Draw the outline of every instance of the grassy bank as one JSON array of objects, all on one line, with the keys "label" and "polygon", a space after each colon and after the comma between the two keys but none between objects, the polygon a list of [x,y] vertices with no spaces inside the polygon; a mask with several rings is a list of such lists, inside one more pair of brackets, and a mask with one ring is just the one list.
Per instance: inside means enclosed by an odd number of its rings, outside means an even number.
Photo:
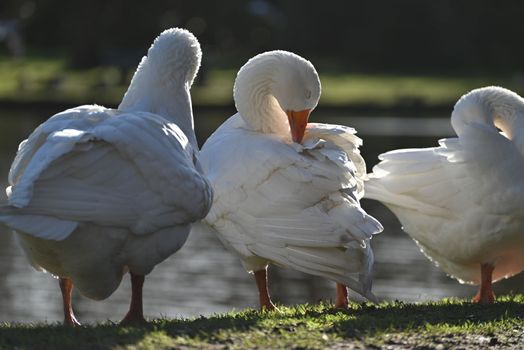
[{"label": "grassy bank", "polygon": [[184,348],[223,349],[261,348],[312,349],[330,348],[334,349],[373,348],[408,348],[419,346],[428,349],[443,349],[453,347],[516,347],[524,343],[524,295],[501,297],[496,304],[488,306],[475,305],[463,300],[448,299],[437,302],[414,304],[398,302],[383,303],[379,305],[366,304],[362,305],[352,304],[350,309],[345,311],[335,311],[327,304],[281,307],[281,312],[262,313],[250,310],[190,319],[167,319],[153,320],[145,327],[121,327],[110,322],[70,329],[54,324],[5,324],[0,326],[0,349],[161,349]]},{"label": "grassy bank", "polygon": [[[524,92],[524,84],[521,77],[483,77],[427,75],[411,75],[332,73],[320,71],[323,90],[321,106],[366,106],[370,105],[386,108],[402,105],[411,106],[452,106],[460,95],[474,88],[489,85],[501,85],[519,92]],[[112,67],[100,67],[82,70],[75,70],[68,68],[65,58],[42,56],[32,56],[19,61],[15,61],[6,57],[0,57],[0,101],[26,103],[47,101],[65,104],[90,103],[94,102],[115,106],[120,100],[134,69],[125,71]],[[204,67],[203,79],[193,87],[192,93],[195,105],[226,106],[232,104],[232,88],[236,70],[218,69],[208,69]]]}]

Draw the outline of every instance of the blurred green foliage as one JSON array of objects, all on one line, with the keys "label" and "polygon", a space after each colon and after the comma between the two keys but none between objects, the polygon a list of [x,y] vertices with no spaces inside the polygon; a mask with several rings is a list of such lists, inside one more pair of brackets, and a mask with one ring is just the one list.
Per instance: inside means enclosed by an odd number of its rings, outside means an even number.
[{"label": "blurred green foliage", "polygon": [[[485,85],[501,85],[519,92],[524,91],[524,71],[520,63],[524,61],[524,34],[520,24],[524,3],[516,0],[499,1],[487,0],[438,1],[418,0],[379,1],[329,0],[318,2],[291,0],[264,0],[194,1],[158,0],[150,2],[123,0],[1,0],[0,8],[0,100],[22,102],[48,101],[69,104],[98,102],[114,106],[120,101],[135,67],[155,37],[164,29],[175,26],[188,28],[200,39],[204,53],[203,64],[192,92],[195,105],[228,106],[232,105],[232,86],[235,73],[247,59],[260,52],[272,49],[286,49],[305,56],[315,64],[323,82],[322,105],[346,106],[353,105],[372,105],[387,108],[393,106],[451,106],[459,96],[471,89]],[[19,35],[24,50],[13,50],[8,31],[9,27]],[[10,53],[19,55],[15,60]]]},{"label": "blurred green foliage", "polygon": [[[113,66],[99,66],[83,69],[70,69],[65,59],[60,56],[52,57],[35,55],[19,60],[9,60],[0,54],[0,101],[7,101],[27,103],[48,101],[58,104],[71,104],[96,103],[116,107],[122,98],[133,70],[123,72]],[[491,85],[501,85],[522,93],[522,86],[512,78],[496,77],[449,76],[394,74],[326,73],[321,73],[322,91],[320,106],[356,106],[367,107],[372,106],[386,108],[417,105],[429,108],[437,106],[450,108],[463,93],[480,86]],[[192,89],[192,96],[195,106],[231,106],[233,84],[236,73],[236,69],[215,68],[206,72],[206,84],[195,84]]]},{"label": "blurred green foliage", "polygon": [[237,69],[246,59],[264,50],[283,49],[294,51],[311,59],[322,69],[329,71],[388,72],[443,72],[477,74],[522,72],[521,64],[524,60],[524,38],[521,18],[524,12],[524,3],[517,0],[496,1],[492,0],[450,0],[432,1],[428,0],[370,1],[340,0],[312,1],[290,0],[244,0],[210,1],[157,0],[148,2],[123,0],[1,0],[0,5],[0,20],[17,19],[28,48],[64,52],[71,66],[84,68],[107,64],[125,67],[133,66],[157,34],[163,29],[175,26],[187,27],[198,37],[204,47],[206,65]]}]

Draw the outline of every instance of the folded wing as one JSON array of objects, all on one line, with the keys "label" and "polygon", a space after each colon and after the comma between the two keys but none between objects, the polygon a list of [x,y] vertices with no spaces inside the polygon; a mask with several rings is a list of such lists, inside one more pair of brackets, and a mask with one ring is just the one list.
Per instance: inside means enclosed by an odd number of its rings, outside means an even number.
[{"label": "folded wing", "polygon": [[[11,169],[9,179],[11,186],[7,189],[10,208],[4,208],[1,219],[14,228],[35,236],[48,239],[63,239],[71,233],[79,222],[87,222],[128,228],[136,234],[147,234],[172,225],[183,224],[203,218],[211,202],[211,190],[206,181],[195,167],[195,154],[184,135],[177,126],[153,114],[145,113],[120,113],[100,107],[84,106],[58,114],[35,130],[28,140],[23,142]],[[41,228],[45,216],[46,229]]]}]

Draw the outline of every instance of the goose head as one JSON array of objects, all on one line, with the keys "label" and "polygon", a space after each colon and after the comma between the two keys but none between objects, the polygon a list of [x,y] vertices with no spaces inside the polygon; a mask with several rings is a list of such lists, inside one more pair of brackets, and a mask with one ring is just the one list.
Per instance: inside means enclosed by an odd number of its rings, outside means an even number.
[{"label": "goose head", "polygon": [[512,140],[515,136],[520,138],[524,131],[524,99],[514,92],[505,88],[494,86],[486,87],[475,89],[462,96],[455,105],[452,113],[451,120],[452,126],[459,137],[466,129],[468,124],[475,123],[480,123],[492,128],[497,128],[503,132],[505,136]]},{"label": "goose head", "polygon": [[181,28],[172,28],[162,32],[154,41],[149,49],[146,57],[144,57],[140,65],[145,64],[152,70],[151,74],[157,79],[158,83],[167,87],[170,85],[182,84],[189,88],[192,84],[197,74],[201,61],[202,54],[199,42],[195,36],[190,32]]},{"label": "goose head", "polygon": [[199,42],[194,35],[185,29],[173,28],[164,31],[156,38],[148,51],[147,56],[143,57],[133,77],[130,85],[118,109],[124,112],[134,112],[138,111],[155,113],[178,125],[194,148],[198,149],[197,141],[194,132],[194,125],[190,92],[190,88],[195,78],[200,66],[202,54]]},{"label": "goose head", "polygon": [[302,141],[310,113],[317,105],[321,92],[321,86],[318,74],[311,62],[293,53],[279,50],[262,53],[250,59],[238,72],[234,86],[234,97],[236,108],[250,130],[264,133],[275,134],[298,143]]},{"label": "goose head", "polygon": [[119,107],[120,110],[136,110],[160,113],[169,108],[171,100],[179,95],[187,95],[199,69],[202,55],[200,44],[194,35],[185,29],[177,28],[172,28],[164,31],[155,39],[148,51],[147,56],[143,57],[133,77],[130,85]]}]

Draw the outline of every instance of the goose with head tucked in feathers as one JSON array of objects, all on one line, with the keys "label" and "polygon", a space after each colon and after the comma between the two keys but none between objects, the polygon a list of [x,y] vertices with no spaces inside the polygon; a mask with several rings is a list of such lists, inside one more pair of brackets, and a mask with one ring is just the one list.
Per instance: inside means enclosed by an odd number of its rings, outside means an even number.
[{"label": "goose with head tucked in feathers", "polygon": [[457,101],[450,120],[458,137],[442,139],[439,147],[390,151],[380,156],[381,162],[375,166],[366,183],[366,198],[380,200],[397,215],[405,230],[416,242],[427,257],[448,274],[462,282],[481,286],[473,301],[491,304],[495,299],[492,287],[492,282],[515,275],[524,269],[524,214],[524,99],[512,91],[498,87],[486,87],[471,91]]},{"label": "goose with head tucked in feathers", "polygon": [[73,285],[85,296],[98,300],[107,298],[118,287],[125,272],[130,271],[132,286],[132,301],[123,323],[144,322],[142,303],[142,288],[144,277],[159,263],[182,247],[190,231],[190,224],[206,216],[212,200],[212,190],[202,173],[197,159],[198,151],[193,125],[190,88],[200,64],[201,52],[197,39],[188,31],[181,29],[168,29],[158,36],[141,62],[118,109],[110,109],[94,105],[81,106],[58,113],[42,124],[21,145],[9,173],[8,204],[0,210],[0,220],[14,230],[22,247],[33,266],[59,277],[64,303],[64,324],[78,325],[71,306],[71,293]]},{"label": "goose with head tucked in feathers", "polygon": [[347,286],[369,299],[376,299],[371,292],[371,272],[373,257],[370,242],[372,235],[382,230],[380,223],[364,212],[358,203],[363,194],[363,180],[365,164],[357,149],[362,142],[351,128],[335,125],[307,123],[310,112],[317,105],[321,91],[318,74],[310,62],[295,54],[284,51],[271,51],[256,56],[248,61],[239,71],[234,84],[234,99],[238,112],[217,129],[204,145],[200,154],[202,165],[215,193],[212,208],[205,221],[218,236],[224,245],[239,256],[245,269],[254,274],[259,292],[260,305],[264,309],[275,309],[268,292],[266,267],[269,263],[324,277],[339,283],[337,290],[337,307],[347,306]]}]

